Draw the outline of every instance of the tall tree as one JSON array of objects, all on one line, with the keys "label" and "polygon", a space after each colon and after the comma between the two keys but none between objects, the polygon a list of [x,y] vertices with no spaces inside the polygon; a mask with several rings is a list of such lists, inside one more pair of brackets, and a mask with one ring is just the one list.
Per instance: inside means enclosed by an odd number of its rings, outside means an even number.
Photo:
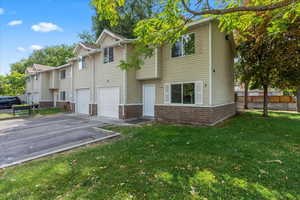
[{"label": "tall tree", "polygon": [[46,65],[51,66],[59,66],[65,64],[66,64],[68,58],[70,58],[74,56],[73,52],[74,46],[62,45],[58,45],[56,46],[52,46],[39,50],[34,51],[27,59],[24,59],[11,65],[11,72],[25,73],[26,68],[31,67],[34,63]]},{"label": "tall tree", "polygon": [[234,66],[234,73],[236,81],[240,83],[242,85],[243,83],[244,87],[244,109],[248,109],[248,92],[252,76],[253,70],[252,72],[253,68],[251,67],[251,63],[248,63],[247,59],[245,57],[247,53],[248,52],[243,50],[247,48],[248,47],[240,45],[242,46],[239,47],[239,54],[238,61]]},{"label": "tall tree", "polygon": [[13,72],[8,75],[0,77],[0,95],[11,96],[16,96],[21,95],[24,93],[25,89],[25,75],[17,72]]},{"label": "tall tree", "polygon": [[105,19],[102,12],[97,12],[96,7],[92,4],[94,11],[95,9],[95,14],[92,18],[92,32],[85,31],[79,34],[79,36],[82,42],[91,43],[95,43],[96,40],[100,35],[104,29],[108,29],[125,37],[130,38],[135,38],[133,31],[135,27],[139,21],[153,17],[155,13],[158,0],[128,0],[123,5],[117,8],[117,11],[120,17],[118,25],[112,25],[109,20]]},{"label": "tall tree", "polygon": [[297,111],[300,112],[300,28],[299,30],[300,24],[300,18],[294,21],[296,22],[291,24],[287,24],[287,31],[279,35],[276,39],[278,47],[279,45],[280,51],[276,56],[279,62],[277,64],[278,73],[278,77],[276,81],[274,86],[275,86],[281,89],[285,89],[292,90],[296,91],[297,101]]},{"label": "tall tree", "polygon": [[26,80],[25,75],[25,71],[28,67],[32,67],[33,64],[40,64],[57,67],[61,65],[66,64],[68,58],[74,57],[73,52],[74,46],[62,45],[57,45],[34,51],[27,59],[22,59],[22,60],[11,65],[11,73],[5,76],[0,76],[0,95],[6,95],[13,96],[20,95],[24,93]]},{"label": "tall tree", "polygon": [[[152,17],[138,22],[134,30],[134,34],[138,39],[137,43],[146,47],[153,46],[157,46],[167,41],[170,42],[175,42],[186,30],[186,24],[191,21],[205,15],[224,16],[228,14],[232,15],[236,18],[234,22],[236,26],[238,20],[243,20],[240,16],[245,14],[248,15],[255,15],[255,11],[263,12],[266,11],[272,11],[278,9],[285,13],[294,11],[299,14],[299,9],[300,5],[299,0],[248,0],[246,3],[242,0],[163,0],[157,2],[158,13]],[[129,0],[92,0],[92,4],[96,9],[99,14],[100,19],[109,21],[111,26],[116,26],[120,24],[123,16],[118,11],[118,9],[123,7]],[[252,24],[247,20],[243,26],[248,26]]]}]

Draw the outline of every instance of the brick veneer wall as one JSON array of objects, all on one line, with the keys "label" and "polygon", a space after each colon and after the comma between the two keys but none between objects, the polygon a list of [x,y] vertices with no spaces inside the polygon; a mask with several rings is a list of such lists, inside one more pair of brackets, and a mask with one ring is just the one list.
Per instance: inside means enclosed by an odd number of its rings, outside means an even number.
[{"label": "brick veneer wall", "polygon": [[209,125],[213,125],[219,122],[236,114],[236,106],[234,102],[233,104],[231,104],[215,107],[202,107],[180,106],[172,106],[156,105],[155,108],[155,116],[156,120],[161,121],[163,121],[173,123],[190,124]]},{"label": "brick veneer wall", "polygon": [[96,116],[97,114],[97,104],[89,104],[89,112],[91,116]]},{"label": "brick veneer wall", "polygon": [[[119,119],[125,120],[130,119],[138,118],[142,117],[143,111],[143,106],[141,105],[127,105],[123,106],[119,106]],[[123,113],[123,107],[124,109],[124,116]]]},{"label": "brick veneer wall", "polygon": [[54,105],[54,103],[50,101],[48,102],[39,102],[40,109],[41,108],[52,108]]}]

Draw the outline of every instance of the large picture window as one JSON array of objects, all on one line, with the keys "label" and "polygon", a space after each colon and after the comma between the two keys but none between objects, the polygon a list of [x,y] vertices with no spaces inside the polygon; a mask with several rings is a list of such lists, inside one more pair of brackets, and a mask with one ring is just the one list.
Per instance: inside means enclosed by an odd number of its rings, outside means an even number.
[{"label": "large picture window", "polygon": [[104,63],[109,63],[114,61],[114,48],[112,47],[108,47],[110,48],[104,48]]},{"label": "large picture window", "polygon": [[195,104],[195,83],[183,83],[179,84],[171,84],[171,103],[182,104]]},{"label": "large picture window", "polygon": [[195,53],[195,35],[194,33],[190,33],[190,34],[183,35],[172,47],[172,53],[171,51],[172,57],[178,57],[182,56],[191,55]]}]

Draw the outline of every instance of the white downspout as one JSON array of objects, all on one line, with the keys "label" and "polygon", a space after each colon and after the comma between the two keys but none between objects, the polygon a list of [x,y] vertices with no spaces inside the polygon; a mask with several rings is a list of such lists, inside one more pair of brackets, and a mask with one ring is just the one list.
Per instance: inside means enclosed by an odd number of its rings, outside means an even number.
[{"label": "white downspout", "polygon": [[209,105],[211,106],[213,103],[213,97],[212,93],[213,89],[213,84],[212,86],[213,82],[212,80],[213,76],[212,72],[213,64],[213,60],[212,56],[213,52],[212,35],[212,22],[209,22]]},{"label": "white downspout", "polygon": [[[123,70],[123,105],[122,114],[124,117],[125,113],[125,106],[127,103],[127,71],[125,70]],[[127,59],[127,44],[125,44],[124,47],[124,60],[126,63]]]}]

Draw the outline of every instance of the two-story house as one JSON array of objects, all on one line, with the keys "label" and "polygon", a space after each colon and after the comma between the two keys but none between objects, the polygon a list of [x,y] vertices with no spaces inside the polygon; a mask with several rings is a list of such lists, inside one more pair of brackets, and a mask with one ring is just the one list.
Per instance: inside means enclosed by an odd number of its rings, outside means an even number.
[{"label": "two-story house", "polygon": [[144,60],[144,64],[140,70],[132,69],[126,71],[119,68],[119,64],[122,60],[126,61],[132,53],[134,46],[133,41],[105,29],[94,46],[81,43],[75,48],[76,57],[69,60],[69,65],[63,66],[70,71],[70,84],[67,89],[57,88],[57,91],[66,91],[73,111],[82,114],[98,115],[100,117],[106,117],[122,119],[130,119],[144,117],[149,117],[170,122],[196,124],[214,124],[235,114],[233,73],[234,46],[231,36],[220,32],[216,20],[209,18],[189,23],[187,35],[182,36],[174,45],[166,44],[156,49],[153,56]]},{"label": "two-story house", "polygon": [[25,74],[26,72],[26,93],[25,93],[27,100],[27,102],[32,103],[39,103],[43,104],[43,102],[52,102],[52,98],[51,94],[48,89],[49,89],[49,78],[50,80],[49,73],[45,72],[53,69],[53,67],[38,64],[34,64],[31,68],[27,68]]}]

